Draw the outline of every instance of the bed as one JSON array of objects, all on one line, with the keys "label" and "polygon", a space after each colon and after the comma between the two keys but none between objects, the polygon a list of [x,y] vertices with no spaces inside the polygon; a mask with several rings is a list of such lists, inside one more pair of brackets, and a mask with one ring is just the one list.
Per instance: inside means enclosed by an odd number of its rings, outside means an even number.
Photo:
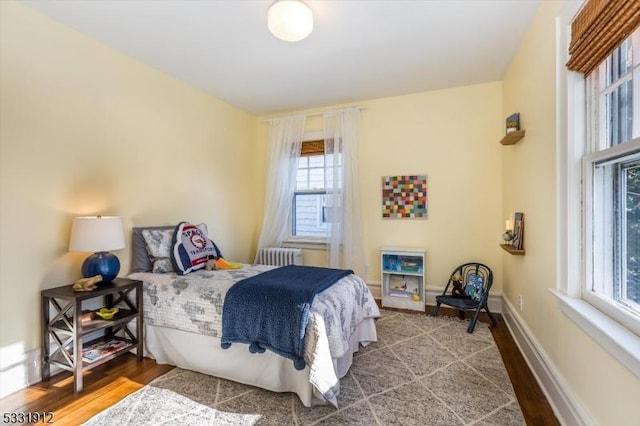
[{"label": "bed", "polygon": [[143,281],[145,356],[153,358],[160,364],[167,364],[278,392],[295,392],[305,406],[330,403],[337,406],[337,397],[339,393],[339,379],[346,374],[353,360],[353,355],[359,348],[377,340],[375,320],[381,314],[363,279],[353,274],[348,275],[315,296],[310,311],[304,342],[304,359],[306,366],[301,370],[295,369],[293,361],[268,350],[262,353],[250,353],[248,344],[234,343],[227,349],[221,348],[223,304],[228,290],[237,282],[271,270],[274,266],[248,264],[239,269],[219,270],[199,270],[182,276],[174,272],[156,273],[149,270],[152,260],[141,234],[143,229],[160,229],[154,228],[134,228],[132,273],[128,277]]}]

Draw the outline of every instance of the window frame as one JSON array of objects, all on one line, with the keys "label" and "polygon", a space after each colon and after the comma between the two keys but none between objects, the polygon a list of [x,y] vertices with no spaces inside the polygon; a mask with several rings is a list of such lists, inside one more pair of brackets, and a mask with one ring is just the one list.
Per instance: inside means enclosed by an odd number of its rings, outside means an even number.
[{"label": "window frame", "polygon": [[[586,301],[582,296],[583,285],[585,278],[585,268],[583,244],[583,210],[582,165],[587,146],[586,115],[587,86],[583,74],[567,70],[565,66],[568,60],[568,49],[571,31],[571,23],[582,5],[578,2],[565,2],[556,17],[556,177],[556,286],[548,290],[556,297],[560,311],[593,340],[637,377],[640,378],[640,337]],[[639,98],[634,100],[634,109],[638,106]]]},{"label": "window frame", "polygon": [[[295,190],[291,202],[291,207],[288,220],[287,233],[286,237],[283,243],[284,246],[290,246],[301,247],[309,249],[326,250],[328,242],[328,236],[323,237],[303,236],[294,235],[294,230],[296,215],[296,210],[295,199],[298,194],[324,194],[326,197],[329,194],[327,188],[323,189],[301,190]],[[302,143],[316,143],[324,140],[324,135],[320,132],[305,134]],[[305,155],[311,158],[314,154],[309,155]],[[324,150],[322,154],[315,154],[324,156]],[[326,163],[325,168],[326,171]]]},{"label": "window frame", "polygon": [[[290,239],[295,240],[311,240],[326,241],[327,237],[302,236],[295,234],[296,214],[297,216],[296,203],[296,197],[299,195],[322,195],[327,196],[327,189],[313,189],[311,190],[299,190],[294,192],[291,209],[290,217],[291,217],[289,229],[290,233],[289,232]],[[317,212],[317,218],[319,222],[327,222],[323,220],[324,211],[323,213],[324,207],[320,207],[320,208]]]},{"label": "window frame", "polygon": [[[581,295],[584,300],[623,325],[636,334],[640,336],[640,320],[637,314],[633,314],[620,303],[614,301],[590,289],[597,287],[604,287],[616,285],[605,277],[605,282],[599,282],[597,277],[608,276],[601,269],[614,269],[615,247],[615,235],[605,235],[604,225],[614,221],[614,206],[603,213],[603,221],[596,220],[590,212],[594,211],[595,197],[601,197],[608,200],[616,196],[612,193],[601,194],[599,189],[594,187],[594,170],[596,165],[601,165],[605,163],[621,164],[640,160],[640,137],[619,145],[600,151],[584,155],[582,164],[583,178],[584,229],[583,236],[584,258],[584,277]],[[603,248],[605,266],[599,265],[593,262],[594,244],[594,231],[598,236],[601,244],[606,244]],[[605,177],[605,191],[611,188],[614,176]]]}]

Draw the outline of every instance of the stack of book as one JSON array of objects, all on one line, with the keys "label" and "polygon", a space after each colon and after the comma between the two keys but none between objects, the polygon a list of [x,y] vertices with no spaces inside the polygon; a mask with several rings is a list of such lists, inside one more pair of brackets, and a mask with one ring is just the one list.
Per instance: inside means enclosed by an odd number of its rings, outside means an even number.
[{"label": "stack of book", "polygon": [[94,362],[119,351],[131,345],[132,343],[121,340],[112,340],[99,342],[91,345],[84,348],[82,352],[83,360],[90,363]]}]

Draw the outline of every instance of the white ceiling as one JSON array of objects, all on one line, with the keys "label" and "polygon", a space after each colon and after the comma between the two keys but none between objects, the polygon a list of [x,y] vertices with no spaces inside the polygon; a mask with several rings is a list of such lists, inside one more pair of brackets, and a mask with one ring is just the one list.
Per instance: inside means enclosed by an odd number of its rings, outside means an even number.
[{"label": "white ceiling", "polygon": [[305,0],[314,13],[314,32],[306,39],[297,43],[284,42],[269,34],[266,23],[267,10],[273,0],[86,0],[22,0],[24,4],[70,27],[251,113],[268,114],[290,110],[314,108],[322,106],[500,80],[503,75],[541,0],[335,0],[331,1]]}]

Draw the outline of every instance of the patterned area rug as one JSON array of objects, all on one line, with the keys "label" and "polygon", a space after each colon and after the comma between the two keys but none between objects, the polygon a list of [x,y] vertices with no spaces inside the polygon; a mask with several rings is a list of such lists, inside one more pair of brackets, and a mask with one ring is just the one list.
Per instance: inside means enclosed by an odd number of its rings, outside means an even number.
[{"label": "patterned area rug", "polygon": [[468,322],[452,318],[400,313],[383,310],[383,317],[377,321],[379,341],[361,350],[356,356],[349,372],[342,380],[338,409],[328,406],[304,407],[295,394],[273,392],[189,371],[176,368],[89,420],[85,425],[156,425],[161,424],[200,425],[400,425],[525,425],[524,421],[499,352],[486,324],[478,323],[473,334],[466,333]]}]

